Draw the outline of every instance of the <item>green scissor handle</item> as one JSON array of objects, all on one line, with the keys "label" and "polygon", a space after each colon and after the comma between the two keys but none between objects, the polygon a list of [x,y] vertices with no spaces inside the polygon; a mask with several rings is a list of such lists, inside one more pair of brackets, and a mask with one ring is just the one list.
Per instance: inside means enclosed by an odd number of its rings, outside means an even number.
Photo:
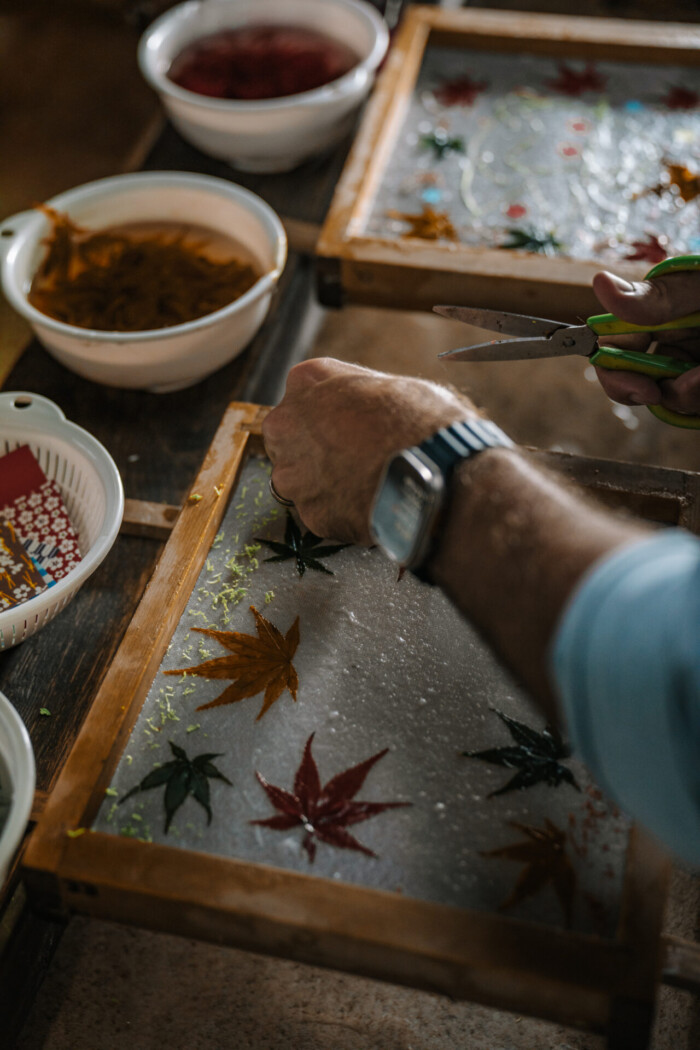
[{"label": "green scissor handle", "polygon": [[[628,351],[610,347],[601,347],[589,358],[594,365],[614,370],[622,370],[645,374],[655,379],[674,378],[698,366],[698,362],[685,362],[663,355]],[[613,313],[589,317],[587,323],[599,336],[638,332],[644,333],[676,330],[700,326],[700,310],[657,326],[639,326],[620,321]],[[668,258],[655,266],[647,273],[645,280],[674,272],[700,270],[700,255],[688,255]],[[658,405],[648,405],[649,411],[662,421],[675,426],[691,429],[700,429],[700,416],[675,412]]]}]

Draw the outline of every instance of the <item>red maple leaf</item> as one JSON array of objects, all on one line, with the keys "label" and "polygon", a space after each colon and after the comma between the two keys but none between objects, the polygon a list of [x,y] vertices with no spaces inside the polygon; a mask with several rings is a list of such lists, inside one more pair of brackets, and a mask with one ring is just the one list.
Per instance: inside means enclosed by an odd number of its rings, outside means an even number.
[{"label": "red maple leaf", "polygon": [[556,80],[548,81],[548,86],[554,90],[567,95],[577,97],[588,91],[602,90],[605,86],[606,80],[595,69],[592,63],[588,63],[583,71],[576,71],[562,62],[559,66],[559,74]]},{"label": "red maple leaf", "polygon": [[488,86],[488,81],[475,81],[470,76],[466,75],[461,77],[445,81],[434,91],[435,98],[444,106],[462,105],[467,106],[473,105],[479,93],[485,90]]},{"label": "red maple leaf", "polygon": [[675,86],[670,88],[666,97],[662,100],[662,104],[668,108],[673,110],[680,109],[691,109],[700,106],[700,95],[694,91],[682,86]]},{"label": "red maple leaf", "polygon": [[317,839],[340,848],[357,850],[371,856],[376,854],[356,840],[345,828],[350,825],[364,821],[388,809],[409,806],[410,802],[366,802],[353,799],[373,765],[387,753],[388,748],[337,775],[322,788],[317,766],[311,751],[313,732],[306,742],[303,757],[295,776],[293,791],[289,792],[271,784],[256,770],[257,777],[279,815],[260,820],[252,820],[251,824],[269,827],[281,831],[288,830],[298,825],[304,827],[305,835],[302,845],[310,860],[314,861]]},{"label": "red maple leaf", "polygon": [[633,250],[624,257],[629,260],[643,260],[655,264],[662,261],[667,258],[668,252],[661,244],[658,237],[651,234],[647,234],[646,240],[642,241],[638,240],[632,241],[630,246]]}]

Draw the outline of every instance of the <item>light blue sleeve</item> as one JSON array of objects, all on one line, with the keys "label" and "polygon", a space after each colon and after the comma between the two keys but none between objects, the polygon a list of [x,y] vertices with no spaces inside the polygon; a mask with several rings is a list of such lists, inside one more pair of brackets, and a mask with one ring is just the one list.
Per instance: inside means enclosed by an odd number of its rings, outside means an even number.
[{"label": "light blue sleeve", "polygon": [[679,857],[694,865],[700,865],[700,540],[679,529],[669,529],[620,550],[596,563],[579,585],[560,619],[553,642],[552,665],[570,740],[608,795]]}]

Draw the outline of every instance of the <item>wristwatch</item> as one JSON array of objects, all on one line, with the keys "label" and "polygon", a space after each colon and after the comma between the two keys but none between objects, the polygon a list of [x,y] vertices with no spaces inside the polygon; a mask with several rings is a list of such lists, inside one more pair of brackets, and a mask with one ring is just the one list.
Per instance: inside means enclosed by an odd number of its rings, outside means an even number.
[{"label": "wristwatch", "polygon": [[451,475],[459,463],[489,448],[498,447],[513,448],[515,443],[492,421],[481,418],[450,424],[416,446],[400,451],[387,462],[376,492],[370,516],[370,532],[375,542],[390,558],[422,579],[427,580],[423,567],[429,559],[446,507]]}]

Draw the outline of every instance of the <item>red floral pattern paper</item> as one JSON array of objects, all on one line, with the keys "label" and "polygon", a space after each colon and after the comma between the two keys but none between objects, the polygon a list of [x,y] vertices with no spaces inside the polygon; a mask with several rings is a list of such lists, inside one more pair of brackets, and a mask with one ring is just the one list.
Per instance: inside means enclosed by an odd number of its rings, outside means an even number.
[{"label": "red floral pattern paper", "polygon": [[36,563],[53,581],[57,581],[79,564],[81,557],[78,536],[70,520],[57,482],[47,479],[28,446],[23,446],[0,458],[0,517],[14,526],[17,535]]}]

